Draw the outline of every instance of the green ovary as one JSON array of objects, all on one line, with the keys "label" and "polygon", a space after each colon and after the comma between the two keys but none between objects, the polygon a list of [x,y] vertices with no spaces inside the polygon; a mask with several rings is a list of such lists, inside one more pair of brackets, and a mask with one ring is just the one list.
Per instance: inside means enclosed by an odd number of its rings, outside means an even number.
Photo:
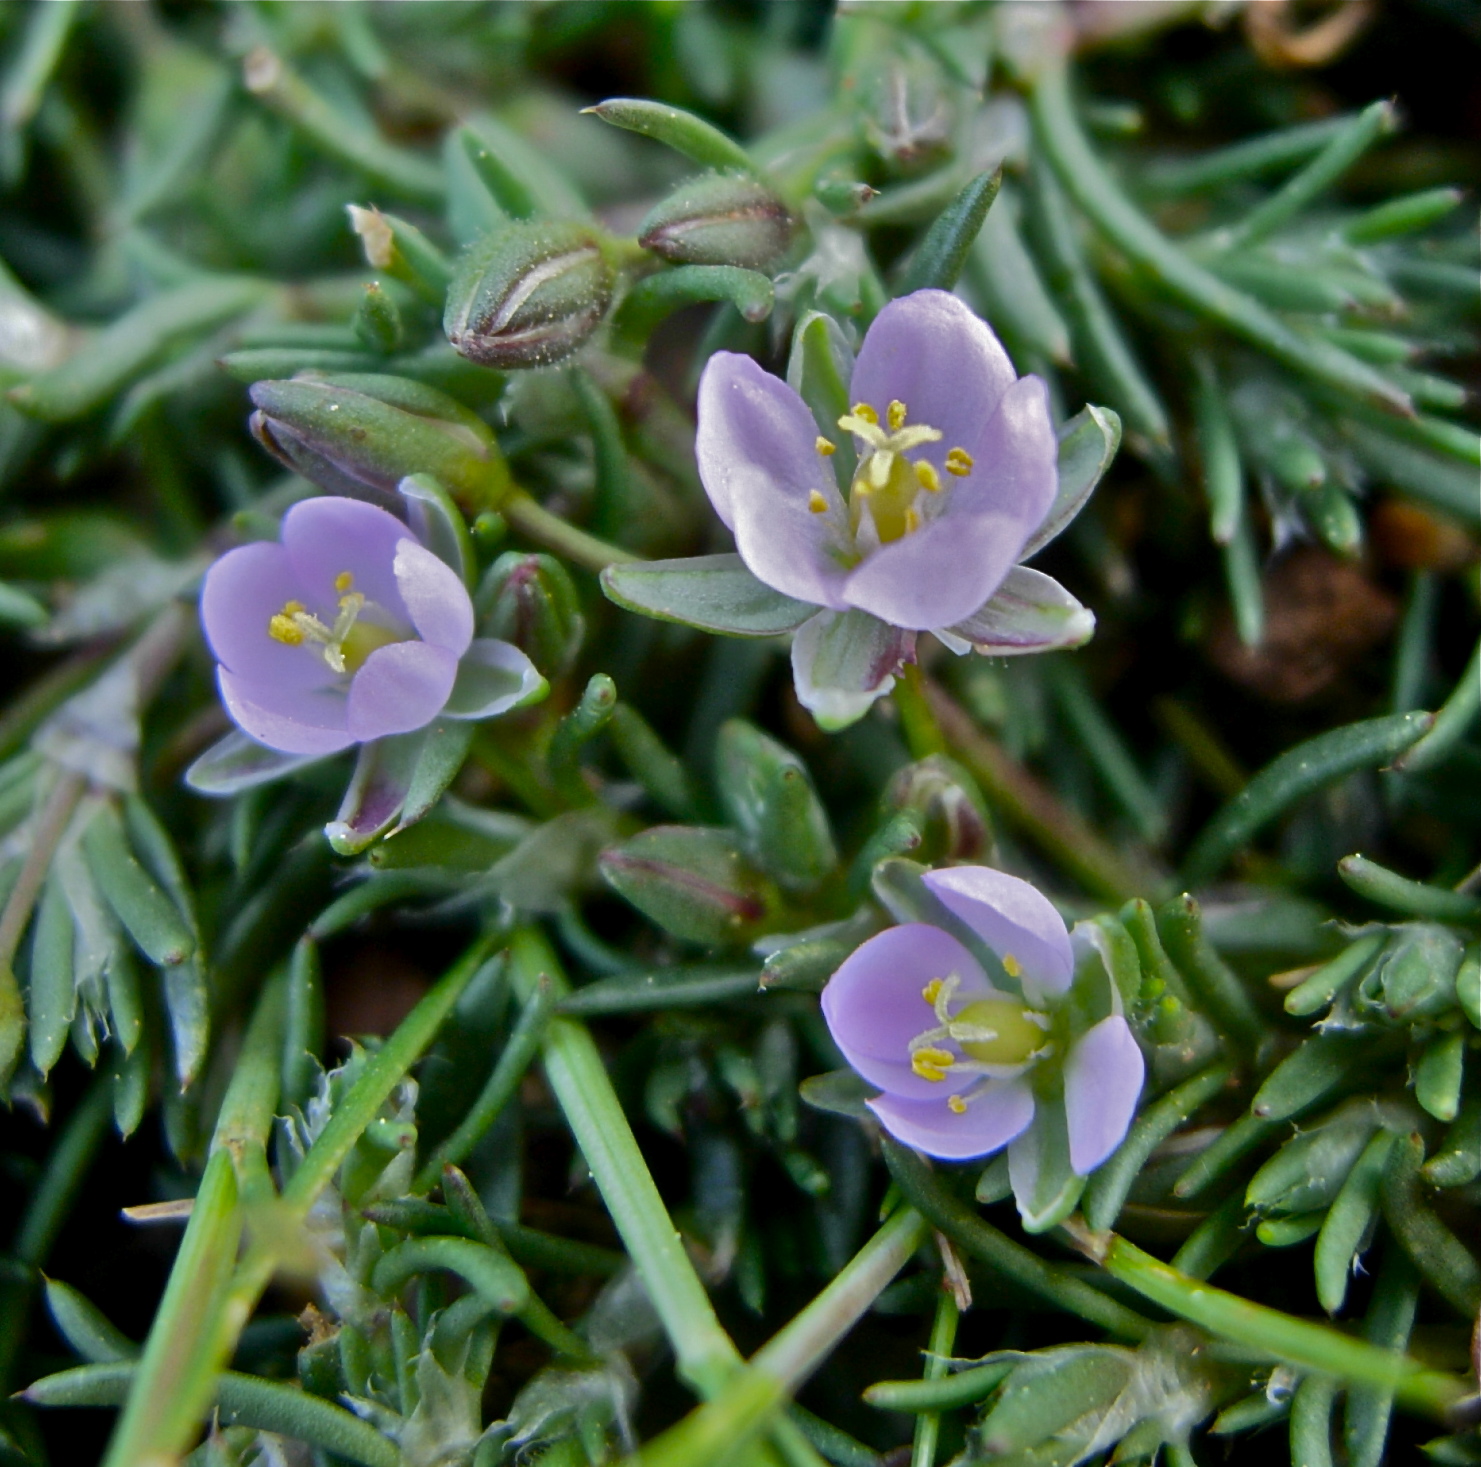
[{"label": "green ovary", "polygon": [[897,541],[919,524],[919,516],[914,505],[922,487],[910,462],[902,454],[890,453],[888,473],[883,487],[876,487],[870,473],[871,463],[867,460],[856,473],[850,496],[851,516],[856,531],[866,506],[872,515],[881,543]]},{"label": "green ovary", "polygon": [[960,1048],[971,1059],[994,1065],[1013,1065],[1022,1063],[1043,1046],[1046,1037],[1043,1028],[1028,1017],[1030,1010],[1022,1003],[1012,999],[996,998],[975,1001],[964,1006],[954,1017],[955,1022],[994,1031],[996,1037],[990,1040],[959,1040]]},{"label": "green ovary", "polygon": [[352,674],[358,671],[373,652],[384,646],[406,639],[383,627],[358,619],[346,633],[340,645],[345,671]]}]

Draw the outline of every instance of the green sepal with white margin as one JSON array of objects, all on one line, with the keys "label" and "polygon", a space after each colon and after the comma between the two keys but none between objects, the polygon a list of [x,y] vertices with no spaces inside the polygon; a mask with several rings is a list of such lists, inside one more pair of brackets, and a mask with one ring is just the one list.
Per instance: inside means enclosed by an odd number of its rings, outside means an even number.
[{"label": "green sepal with white margin", "polygon": [[902,662],[914,656],[915,632],[893,626],[858,609],[841,612],[820,610],[797,631],[792,643],[792,665],[797,696],[822,729],[839,731],[861,718],[877,699],[891,691]]},{"label": "green sepal with white margin", "polygon": [[415,474],[403,478],[398,485],[398,493],[406,504],[408,523],[421,543],[458,574],[466,588],[472,589],[471,577],[474,560],[471,544],[464,518],[444,486],[430,474]]},{"label": "green sepal with white margin", "polygon": [[1028,1233],[1042,1233],[1059,1224],[1075,1209],[1086,1184],[1086,1178],[1075,1174],[1071,1166],[1063,1087],[1057,1072],[1050,1071],[1034,1084],[1035,1113],[1031,1126],[1008,1145],[1008,1171],[1022,1226]]},{"label": "green sepal with white margin", "polygon": [[601,574],[601,586],[608,598],[625,609],[657,619],[687,625],[716,634],[743,637],[770,637],[793,631],[818,612],[816,605],[784,595],[761,582],[745,566],[738,555],[733,553],[609,566]]},{"label": "green sepal with white margin", "polygon": [[258,744],[237,730],[231,730],[192,762],[184,775],[185,783],[198,794],[213,797],[229,797],[253,788],[282,779],[295,772],[334,756],[289,754]]}]

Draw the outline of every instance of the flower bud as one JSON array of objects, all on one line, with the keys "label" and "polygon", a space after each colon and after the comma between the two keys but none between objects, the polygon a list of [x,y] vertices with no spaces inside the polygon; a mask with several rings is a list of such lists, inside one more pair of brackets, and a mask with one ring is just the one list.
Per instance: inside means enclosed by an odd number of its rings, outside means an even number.
[{"label": "flower bud", "polygon": [[753,940],[776,905],[775,889],[747,864],[731,832],[684,826],[656,826],[603,853],[598,864],[609,885],[658,926],[681,939],[709,945],[739,945]]},{"label": "flower bud", "polygon": [[584,637],[585,622],[574,585],[562,564],[548,555],[511,552],[500,555],[484,576],[474,603],[479,616],[480,635],[510,642],[524,651],[544,677],[551,681],[570,669],[578,654]]},{"label": "flower bud", "polygon": [[786,250],[793,233],[793,220],[785,205],[760,180],[745,174],[711,172],[687,183],[656,206],[645,219],[639,233],[639,244],[670,262],[683,264],[730,265],[761,270],[775,262]]},{"label": "flower bud", "polygon": [[614,289],[614,273],[597,235],[590,229],[571,222],[517,221],[488,235],[470,247],[461,260],[448,293],[443,329],[452,345],[462,356],[487,367],[511,369],[545,366],[567,357],[591,335],[606,313]]},{"label": "flower bud", "polygon": [[980,861],[990,855],[992,843],[991,824],[980,794],[970,776],[952,761],[938,754],[902,768],[892,779],[883,798],[887,810],[916,811],[921,818],[923,842],[915,857],[927,864]]},{"label": "flower bud", "polygon": [[1456,1002],[1456,979],[1464,952],[1462,941],[1451,929],[1435,923],[1417,922],[1395,925],[1387,950],[1358,983],[1357,1007],[1363,1014],[1399,1023],[1431,1018],[1452,1009]]},{"label": "flower bud", "polygon": [[410,379],[374,374],[351,374],[335,377],[260,381],[248,392],[256,408],[249,425],[260,443],[289,467],[331,492],[368,500],[401,515],[405,507],[395,490],[403,477],[420,473],[432,474],[465,508],[482,509],[499,504],[509,487],[508,471],[491,430],[476,415],[442,392]]}]

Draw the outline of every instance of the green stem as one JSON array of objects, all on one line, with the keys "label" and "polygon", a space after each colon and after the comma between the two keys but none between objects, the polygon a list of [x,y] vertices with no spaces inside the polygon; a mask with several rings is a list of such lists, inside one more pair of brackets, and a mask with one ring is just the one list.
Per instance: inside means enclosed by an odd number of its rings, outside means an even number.
[{"label": "green stem", "polygon": [[946,752],[946,741],[925,693],[923,678],[918,664],[906,663],[894,687],[892,696],[899,714],[907,745],[913,758],[919,760]]},{"label": "green stem", "polygon": [[230,1277],[242,1231],[236,1174],[230,1152],[222,1148],[209,1159],[180,1247],[133,1381],[128,1400],[117,1423],[103,1467],[149,1467],[158,1462],[176,1460],[196,1433],[216,1372],[205,1373],[206,1400],[198,1402],[193,1391],[178,1389],[188,1377],[197,1374],[193,1366],[209,1342]]},{"label": "green stem", "polygon": [[1365,364],[1329,342],[1300,335],[1261,304],[1194,262],[1181,248],[1161,233],[1122,193],[1081,132],[1072,103],[1067,72],[1062,66],[1048,65],[1037,79],[1031,102],[1036,137],[1059,182],[1095,227],[1137,267],[1146,272],[1174,300],[1301,374],[1403,417],[1414,415],[1410,397]]},{"label": "green stem", "polygon": [[545,509],[525,491],[516,489],[500,504],[500,512],[512,526],[538,544],[591,571],[598,572],[613,564],[637,562],[643,558],[608,543],[573,526]]},{"label": "green stem", "polygon": [[[734,1372],[741,1358],[718,1320],[655,1185],[611,1083],[601,1055],[585,1026],[559,1015],[548,1022],[542,1043],[545,1072],[582,1154],[675,1351],[679,1373],[702,1395],[713,1395]],[[527,1003],[544,978],[558,998],[569,988],[555,953],[540,932],[527,927],[514,934],[510,977],[518,1000]]]},{"label": "green stem", "polygon": [[771,1426],[788,1399],[852,1327],[928,1236],[928,1224],[911,1208],[900,1208],[818,1296],[752,1357],[746,1368],[734,1374],[721,1392],[646,1447],[639,1458],[644,1467],[692,1467],[696,1462],[715,1467],[736,1461],[762,1431]]},{"label": "green stem", "polygon": [[1297,1367],[1394,1392],[1394,1399],[1416,1413],[1445,1422],[1452,1407],[1471,1392],[1464,1378],[1431,1369],[1398,1352],[1383,1349],[1328,1328],[1249,1301],[1188,1276],[1163,1263],[1116,1234],[1094,1234],[1082,1226],[1072,1233],[1076,1244],[1111,1275],[1170,1312],[1215,1334]]},{"label": "green stem", "polygon": [[[940,1381],[947,1375],[949,1358],[954,1351],[959,1312],[954,1295],[944,1286],[938,1300],[922,1378],[928,1382]],[[928,1411],[917,1416],[910,1467],[935,1467],[940,1424],[940,1411]]]}]

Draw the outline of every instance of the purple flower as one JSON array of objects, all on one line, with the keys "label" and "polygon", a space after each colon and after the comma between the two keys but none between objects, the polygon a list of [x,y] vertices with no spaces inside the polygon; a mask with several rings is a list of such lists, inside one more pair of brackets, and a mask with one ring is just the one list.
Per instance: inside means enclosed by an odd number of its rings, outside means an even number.
[{"label": "purple flower", "polygon": [[474,609],[461,577],[420,542],[406,524],[386,511],[358,500],[328,495],[299,502],[283,518],[280,543],[260,542],[233,549],[215,562],[206,575],[201,598],[202,625],[217,661],[219,686],[228,713],[245,734],[266,747],[292,755],[323,756],[356,744],[419,729],[439,717],[477,719],[503,712],[542,690],[544,681],[520,649],[501,641],[474,638]]},{"label": "purple flower", "polygon": [[887,1131],[899,1141],[932,1156],[954,1161],[981,1157],[1007,1147],[1010,1179],[1025,1218],[1041,1207],[1046,1171],[1056,1160],[1071,1186],[1099,1166],[1121,1142],[1132,1119],[1144,1080],[1145,1066],[1112,982],[1089,941],[1074,940],[1052,905],[1032,885],[989,867],[962,866],[923,874],[923,883],[933,897],[980,940],[980,958],[946,929],[918,922],[893,927],[868,940],[845,961],[825,987],[821,1005],[832,1035],[851,1067],[884,1093],[866,1103]]},{"label": "purple flower", "polygon": [[[922,290],[887,304],[870,327],[853,370],[848,396],[853,408],[824,436],[799,394],[744,355],[717,353],[707,365],[699,388],[697,458],[703,484],[751,574],[775,591],[823,609],[799,628],[793,643],[794,676],[800,700],[829,728],[852,722],[889,688],[902,662],[913,658],[916,634],[929,630],[959,654],[975,646],[999,655],[1082,643],[1093,629],[1094,617],[1052,580],[1017,563],[1045,541],[1036,535],[1057,505],[1058,445],[1043,381],[1018,376],[993,332],[958,299],[941,290]],[[845,494],[839,492],[832,461],[843,433],[850,436],[859,462]]]}]

